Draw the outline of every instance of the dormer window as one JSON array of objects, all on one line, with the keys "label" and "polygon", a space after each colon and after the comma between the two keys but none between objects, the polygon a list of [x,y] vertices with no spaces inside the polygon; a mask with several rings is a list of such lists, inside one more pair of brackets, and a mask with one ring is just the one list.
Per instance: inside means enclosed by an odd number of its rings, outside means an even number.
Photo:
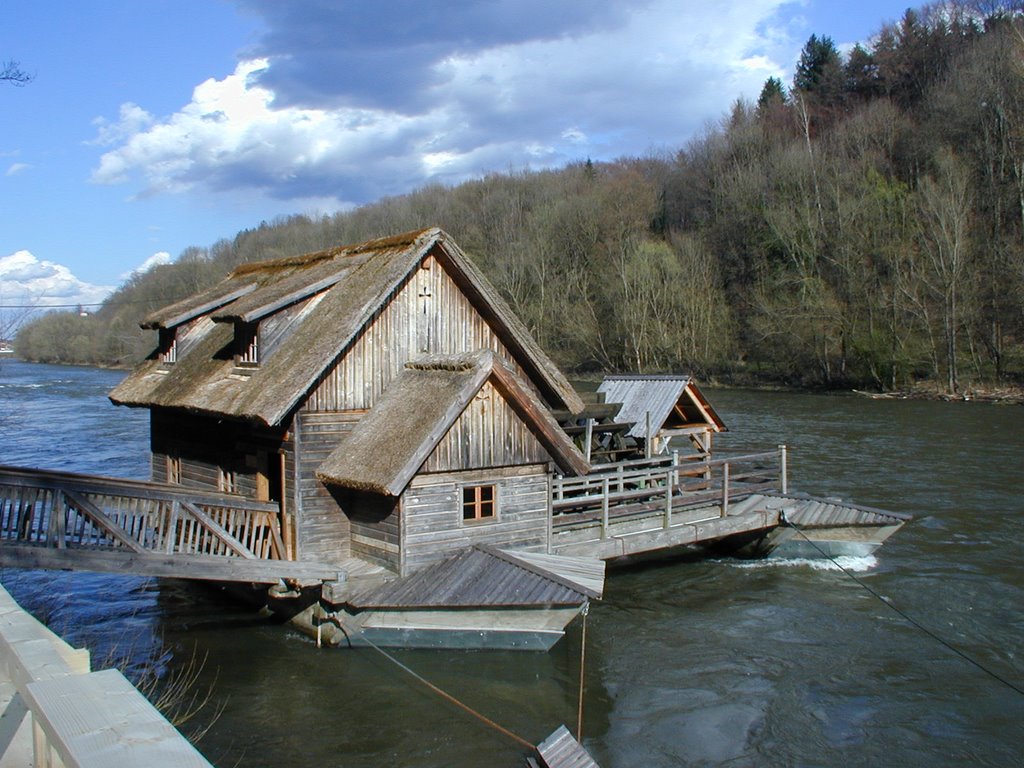
[{"label": "dormer window", "polygon": [[235,339],[236,343],[236,364],[241,367],[254,367],[259,365],[259,336],[259,323],[236,323]]},{"label": "dormer window", "polygon": [[174,364],[177,360],[177,336],[175,327],[169,328],[159,328],[159,354],[161,362],[165,364]]}]

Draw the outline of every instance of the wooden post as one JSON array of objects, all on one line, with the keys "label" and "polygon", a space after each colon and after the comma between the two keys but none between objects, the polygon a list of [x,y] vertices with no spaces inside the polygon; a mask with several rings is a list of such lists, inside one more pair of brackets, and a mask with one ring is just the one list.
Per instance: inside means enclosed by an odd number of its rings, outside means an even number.
[{"label": "wooden post", "polygon": [[591,460],[592,451],[593,419],[589,418],[586,419],[585,432],[585,456],[589,464]]},{"label": "wooden post", "polygon": [[780,463],[781,487],[782,494],[788,494],[788,480],[787,475],[788,471],[787,464],[787,449],[785,444],[779,445]]},{"label": "wooden post", "polygon": [[602,478],[602,497],[601,501],[602,505],[601,518],[601,539],[606,539],[608,534],[609,512],[609,480],[607,475]]},{"label": "wooden post", "polygon": [[651,429],[651,416],[650,411],[645,411],[646,423],[645,457],[645,458],[650,459],[652,455],[652,448],[651,444],[652,440]]},{"label": "wooden post", "polygon": [[666,471],[665,486],[665,515],[663,527],[667,529],[671,527],[674,486],[674,476],[676,472],[673,461],[673,466],[669,466]]},{"label": "wooden post", "polygon": [[723,464],[722,506],[721,517],[725,518],[728,514],[729,496],[729,481],[730,467],[728,462]]},{"label": "wooden post", "polygon": [[49,523],[49,540],[48,545],[61,549],[66,547],[65,533],[66,511],[66,501],[63,493],[59,489],[53,492]]},{"label": "wooden post", "polygon": [[284,451],[279,451],[280,490],[279,510],[283,550],[282,559],[295,560],[296,556],[294,541],[294,533],[292,523],[292,518],[287,501],[288,497],[287,476],[287,458]]}]

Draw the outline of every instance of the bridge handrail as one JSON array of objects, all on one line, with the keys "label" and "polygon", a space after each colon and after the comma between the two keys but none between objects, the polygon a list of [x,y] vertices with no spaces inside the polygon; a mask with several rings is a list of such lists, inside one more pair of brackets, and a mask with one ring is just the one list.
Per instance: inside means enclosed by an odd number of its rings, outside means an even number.
[{"label": "bridge handrail", "polygon": [[68,489],[88,493],[108,493],[133,498],[173,502],[182,501],[212,506],[242,508],[258,511],[278,512],[278,504],[271,502],[262,502],[238,495],[184,487],[178,488],[164,484],[138,480],[80,474],[67,472],[0,465],[0,485],[56,490]]},{"label": "bridge handrail", "polygon": [[[652,504],[663,498],[664,528],[671,527],[673,508],[688,503],[719,501],[721,518],[728,516],[730,499],[764,489],[765,485],[777,485],[782,494],[788,491],[786,446],[780,445],[776,451],[734,455],[713,459],[702,457],[680,457],[676,454],[649,460],[643,460],[602,465],[590,474],[579,477],[555,477],[551,483],[551,506],[553,515],[558,517],[578,512],[593,512],[599,509],[602,537],[607,537],[610,519],[614,513],[613,507],[631,503]],[[732,473],[735,465],[754,465],[739,475]]]},{"label": "bridge handrail", "polygon": [[70,547],[119,548],[139,553],[224,555],[253,559],[288,560],[288,553],[281,536],[278,505],[235,495],[174,488],[161,484],[52,471],[0,466],[0,539],[59,549]]}]

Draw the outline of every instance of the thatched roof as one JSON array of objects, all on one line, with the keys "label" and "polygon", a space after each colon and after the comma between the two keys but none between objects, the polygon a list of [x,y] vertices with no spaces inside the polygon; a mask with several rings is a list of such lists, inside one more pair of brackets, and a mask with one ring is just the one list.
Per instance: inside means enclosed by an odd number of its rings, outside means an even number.
[{"label": "thatched roof", "polygon": [[[293,257],[239,266],[217,286],[149,315],[141,325],[147,328],[174,328],[203,316],[213,320],[191,332],[188,348],[171,367],[161,364],[156,353],[134,370],[109,396],[114,403],[132,406],[169,408],[262,422],[271,426],[281,423],[317,381],[429,253],[434,255],[489,324],[552,407],[564,407],[576,413],[583,408],[579,396],[492,285],[442,230],[434,228]],[[252,323],[314,296],[320,300],[298,319],[287,337],[255,367],[239,377],[233,358],[234,322]]]},{"label": "thatched roof", "polygon": [[521,379],[497,356],[488,349],[473,353],[451,356],[431,356],[409,363],[376,404],[361,420],[317,470],[317,476],[323,483],[393,496],[399,495],[485,383],[492,381],[558,466],[567,473],[584,474],[590,470],[586,460],[544,406]]}]

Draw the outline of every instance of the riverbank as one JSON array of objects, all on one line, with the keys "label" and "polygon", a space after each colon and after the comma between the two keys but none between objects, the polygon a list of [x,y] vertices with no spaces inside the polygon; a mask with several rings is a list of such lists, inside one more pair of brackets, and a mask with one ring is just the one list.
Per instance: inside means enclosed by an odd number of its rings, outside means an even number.
[{"label": "riverbank", "polygon": [[857,395],[874,399],[901,400],[923,400],[953,402],[975,402],[1002,405],[1024,405],[1024,388],[1012,386],[1008,387],[968,386],[956,394],[951,394],[934,385],[920,384],[908,389],[882,392],[875,392],[853,389],[852,392]]},{"label": "riverbank", "polygon": [[[950,394],[937,382],[917,382],[910,387],[896,390],[880,391],[856,388],[812,386],[780,383],[774,380],[762,380],[747,376],[741,378],[711,375],[706,379],[697,375],[700,385],[715,389],[746,390],[764,392],[784,392],[798,394],[856,395],[873,399],[898,400],[919,400],[949,402],[973,402],[1003,405],[1024,405],[1024,386],[989,384],[967,384],[956,394]],[[0,362],[15,361],[47,365],[58,365],[79,368],[97,368],[103,370],[128,372],[136,362],[108,363],[45,362],[4,355]],[[571,382],[582,391],[593,391],[609,372],[589,373],[570,375]],[[626,374],[633,372],[626,371],[615,373]]]}]

